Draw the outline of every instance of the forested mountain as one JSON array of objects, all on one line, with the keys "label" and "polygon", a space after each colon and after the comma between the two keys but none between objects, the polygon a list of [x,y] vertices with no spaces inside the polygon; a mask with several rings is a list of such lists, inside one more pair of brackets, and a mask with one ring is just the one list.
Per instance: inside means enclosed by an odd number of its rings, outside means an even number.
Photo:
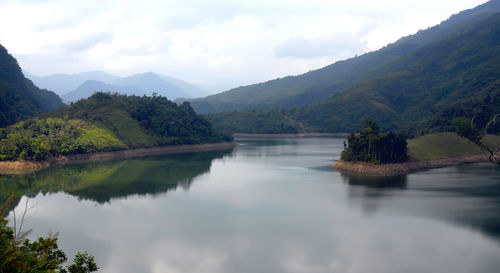
[{"label": "forested mountain", "polygon": [[[369,117],[377,119],[388,129],[396,128],[410,130],[417,128],[423,130],[428,127],[427,123],[438,113],[445,111],[450,107],[464,106],[480,100],[493,105],[500,92],[500,12],[468,26],[463,31],[444,39],[426,45],[398,59],[381,66],[379,70],[367,75],[364,82],[341,93],[333,96],[318,104],[308,106],[298,109],[293,116],[303,121],[311,127],[322,128],[329,131],[347,130],[351,131],[359,127],[363,119]],[[476,113],[469,113],[471,118]]]},{"label": "forested mountain", "polygon": [[63,105],[61,99],[54,93],[50,91],[40,89],[34,85],[31,81],[25,78],[15,58],[12,57],[4,47],[0,44],[0,128],[43,112],[53,110]]},{"label": "forested mountain", "polygon": [[113,75],[100,71],[92,71],[75,74],[57,74],[44,77],[38,77],[33,75],[27,74],[33,81],[43,87],[52,88],[61,95],[62,99],[69,102],[90,97],[94,92],[103,91],[116,92],[122,94],[143,96],[141,95],[152,95],[153,93],[173,99],[180,98],[190,98],[203,96],[208,94],[197,86],[193,84],[177,79],[150,72],[136,74],[126,77],[121,77]]},{"label": "forested mountain", "polygon": [[209,122],[196,114],[187,102],[180,106],[164,97],[129,96],[99,92],[86,99],[82,99],[75,103],[40,117],[29,119],[7,127],[0,130],[0,160],[38,160],[60,155],[80,153],[86,153],[168,145],[210,143],[214,142],[231,141],[230,137],[214,130]]},{"label": "forested mountain", "polygon": [[[400,40],[380,50],[331,65],[322,69],[294,77],[289,77],[233,90],[193,102],[193,106],[199,113],[238,109],[254,109],[279,108],[286,118],[304,126],[304,130],[336,132],[351,132],[361,128],[364,119],[369,117],[379,120],[383,130],[395,129],[413,132],[446,128],[442,112],[445,118],[450,118],[463,113],[464,105],[475,103],[476,109],[483,107],[480,102],[487,102],[491,105],[498,101],[500,78],[500,1],[494,0],[475,8],[455,15],[441,24]],[[221,125],[225,115],[234,120],[236,115],[246,116],[250,112],[246,110],[242,112],[222,113],[211,116],[218,128],[232,130],[226,126]],[[452,116],[449,107],[455,109]]]}]

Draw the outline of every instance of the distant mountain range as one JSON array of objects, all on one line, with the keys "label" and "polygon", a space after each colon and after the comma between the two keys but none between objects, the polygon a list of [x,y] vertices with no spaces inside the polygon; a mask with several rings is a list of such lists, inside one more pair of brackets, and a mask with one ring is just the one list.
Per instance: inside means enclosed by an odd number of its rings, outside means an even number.
[{"label": "distant mountain range", "polygon": [[43,77],[40,77],[25,73],[27,77],[41,87],[48,88],[58,93],[65,102],[73,102],[83,98],[89,97],[97,91],[108,91],[131,95],[151,95],[155,93],[173,100],[179,98],[190,98],[206,96],[207,92],[195,85],[181,80],[149,72],[134,75],[127,77],[120,77],[100,71],[93,71],[75,74],[56,74]]},{"label": "distant mountain range", "polygon": [[40,89],[36,86],[30,80],[25,78],[15,58],[8,53],[7,49],[0,45],[0,128],[15,123],[20,120],[28,118],[38,114],[56,109],[63,105],[61,99],[54,93],[50,91]]},{"label": "distant mountain range", "polygon": [[[453,115],[445,115],[448,119],[460,115],[473,115],[484,105],[478,102],[491,103],[490,109],[497,109],[499,105],[493,105],[500,101],[500,0],[493,0],[475,8],[461,12],[438,25],[401,39],[379,50],[333,64],[317,70],[297,76],[291,76],[262,83],[238,88],[200,99],[189,100],[196,111],[203,113],[228,112],[210,116],[219,129],[237,128],[234,123],[239,123],[238,130],[243,133],[267,126],[247,120],[250,116],[256,116],[255,111],[263,111],[263,116],[270,115],[274,117],[261,120],[281,121],[268,128],[284,128],[291,131],[290,125],[296,124],[296,130],[306,130],[336,132],[359,130],[365,118],[377,118],[384,129],[420,130],[427,126],[431,120],[450,107],[457,109],[464,109],[463,105],[481,105],[467,111],[455,110]],[[244,128],[253,124],[257,128]],[[281,111],[269,111],[276,108]],[[283,115],[279,119],[276,115]]]}]

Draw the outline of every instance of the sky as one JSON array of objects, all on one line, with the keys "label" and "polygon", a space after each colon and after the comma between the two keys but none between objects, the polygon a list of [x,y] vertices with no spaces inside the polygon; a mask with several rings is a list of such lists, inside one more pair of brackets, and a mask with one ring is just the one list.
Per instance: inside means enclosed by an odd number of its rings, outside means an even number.
[{"label": "sky", "polygon": [[17,60],[24,71],[40,76],[58,73],[75,73],[98,70],[122,76],[149,71],[208,86],[236,86],[260,82],[289,75],[297,75],[348,58],[378,49],[400,38],[437,24],[462,10],[472,8],[487,1],[483,0],[376,0],[253,0],[249,1],[225,0],[76,0],[0,0],[0,42]]}]

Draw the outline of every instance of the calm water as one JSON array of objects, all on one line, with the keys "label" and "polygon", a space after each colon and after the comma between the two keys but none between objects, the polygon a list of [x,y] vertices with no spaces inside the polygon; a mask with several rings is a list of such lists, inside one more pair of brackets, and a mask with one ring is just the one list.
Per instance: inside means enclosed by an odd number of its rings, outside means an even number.
[{"label": "calm water", "polygon": [[232,151],[155,157],[51,168],[35,174],[15,177],[0,177],[0,198],[5,199],[11,191],[18,194],[16,211],[20,213],[27,198],[30,205],[34,205],[25,224],[26,228],[34,228],[34,236],[45,235],[50,231],[60,231],[60,246],[71,256],[80,249],[95,255],[102,272],[377,272],[500,272],[500,168],[490,164],[476,164],[431,170],[404,176],[381,179],[341,174],[331,169],[330,165],[338,158],[343,145],[343,138],[304,138],[267,140],[239,139],[241,146]]}]

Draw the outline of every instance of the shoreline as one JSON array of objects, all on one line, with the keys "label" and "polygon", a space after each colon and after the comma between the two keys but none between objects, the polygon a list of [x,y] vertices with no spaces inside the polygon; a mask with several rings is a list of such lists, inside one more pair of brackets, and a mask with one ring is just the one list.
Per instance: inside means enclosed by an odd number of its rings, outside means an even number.
[{"label": "shoreline", "polygon": [[291,138],[312,137],[345,137],[349,135],[349,133],[322,133],[316,132],[318,133],[307,133],[285,134],[271,134],[249,133],[233,133],[233,137],[245,137],[264,138]]},{"label": "shoreline", "polygon": [[147,148],[131,149],[106,152],[100,152],[84,154],[60,155],[62,156],[53,157],[40,161],[0,161],[0,175],[17,174],[21,174],[36,171],[55,165],[62,165],[70,163],[80,163],[92,161],[99,161],[149,156],[186,153],[201,152],[231,149],[239,145],[238,143],[233,141],[234,142],[225,142],[201,144],[166,146],[160,146]]},{"label": "shoreline", "polygon": [[407,174],[418,171],[464,164],[484,162],[489,162],[487,155],[475,155],[469,156],[451,158],[447,158],[428,160],[408,161],[410,162],[385,164],[378,165],[366,163],[354,163],[339,160],[331,166],[338,171],[342,171],[366,175],[381,176],[394,176]]}]

